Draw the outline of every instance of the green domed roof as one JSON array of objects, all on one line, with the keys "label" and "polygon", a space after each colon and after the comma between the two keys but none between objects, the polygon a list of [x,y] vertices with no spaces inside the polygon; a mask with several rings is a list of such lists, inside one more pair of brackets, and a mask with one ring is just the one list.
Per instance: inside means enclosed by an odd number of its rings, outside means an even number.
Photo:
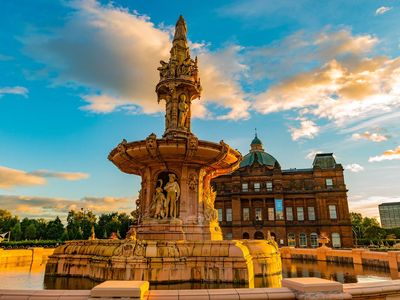
[{"label": "green domed roof", "polygon": [[257,134],[253,140],[252,139],[251,145],[262,145],[262,144],[261,140],[257,137]]},{"label": "green domed roof", "polygon": [[280,167],[280,166],[277,160],[271,155],[264,151],[261,140],[257,137],[256,133],[255,136],[251,143],[251,149],[249,153],[243,157],[243,159],[240,164],[240,168],[253,165],[253,163],[257,162],[261,165],[263,165],[275,167],[275,166]]},{"label": "green domed roof", "polygon": [[243,159],[240,164],[239,168],[250,166],[255,162],[257,161],[260,165],[265,165],[274,167],[275,166],[280,166],[277,160],[271,155],[263,151],[255,151],[249,153],[243,157]]}]

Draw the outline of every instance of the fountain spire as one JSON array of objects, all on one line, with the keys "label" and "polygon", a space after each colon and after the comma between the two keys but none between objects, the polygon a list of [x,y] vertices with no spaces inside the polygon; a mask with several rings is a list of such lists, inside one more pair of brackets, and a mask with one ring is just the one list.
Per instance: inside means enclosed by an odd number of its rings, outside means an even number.
[{"label": "fountain spire", "polygon": [[201,90],[200,80],[198,76],[197,56],[194,60],[191,58],[187,38],[187,29],[186,22],[181,14],[175,26],[175,32],[170,53],[170,57],[168,62],[160,61],[161,65],[158,69],[160,73],[160,80],[156,87],[156,92],[158,96],[158,102],[163,99],[166,103],[165,126],[165,131],[163,136],[167,138],[174,138],[179,137],[186,138],[193,135],[191,132],[191,102],[195,99],[200,98]]}]

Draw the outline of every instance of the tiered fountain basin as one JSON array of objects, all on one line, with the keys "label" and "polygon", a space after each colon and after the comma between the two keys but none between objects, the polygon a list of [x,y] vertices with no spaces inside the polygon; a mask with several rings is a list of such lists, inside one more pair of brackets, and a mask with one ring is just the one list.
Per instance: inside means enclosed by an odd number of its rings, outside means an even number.
[{"label": "tiered fountain basin", "polygon": [[192,282],[218,282],[247,283],[249,287],[254,287],[254,276],[264,276],[274,286],[279,286],[281,278],[281,262],[279,254],[275,246],[264,241],[251,240],[245,241],[232,240],[228,241],[150,241],[143,240],[139,241],[119,240],[95,240],[91,241],[71,241],[57,248],[49,258],[46,267],[46,275],[78,277],[84,277],[99,281],[110,280],[144,280],[153,283]]}]

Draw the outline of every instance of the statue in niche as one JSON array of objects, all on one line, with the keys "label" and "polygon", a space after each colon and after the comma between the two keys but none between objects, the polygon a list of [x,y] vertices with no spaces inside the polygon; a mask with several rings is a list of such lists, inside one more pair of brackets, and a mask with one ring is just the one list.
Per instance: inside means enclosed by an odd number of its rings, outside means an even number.
[{"label": "statue in niche", "polygon": [[153,197],[153,204],[155,207],[154,218],[161,219],[163,219],[165,216],[165,205],[166,199],[164,194],[163,191],[162,184],[163,186],[163,182],[161,179],[157,181],[161,183],[160,184],[156,189],[155,195]]},{"label": "statue in niche", "polygon": [[176,218],[177,216],[177,206],[180,194],[180,189],[179,185],[176,181],[176,175],[171,173],[172,174],[168,174],[169,180],[169,182],[165,185],[164,189],[167,193],[166,201],[165,202],[166,216],[171,216],[172,218]]},{"label": "statue in niche", "polygon": [[192,66],[194,63],[194,61],[189,57],[188,57],[182,62],[180,75],[184,75],[188,76],[192,75]]},{"label": "statue in niche", "polygon": [[179,101],[178,110],[179,111],[178,126],[180,128],[186,128],[186,120],[188,115],[189,107],[186,101],[186,96],[185,94],[181,94],[179,97]]}]

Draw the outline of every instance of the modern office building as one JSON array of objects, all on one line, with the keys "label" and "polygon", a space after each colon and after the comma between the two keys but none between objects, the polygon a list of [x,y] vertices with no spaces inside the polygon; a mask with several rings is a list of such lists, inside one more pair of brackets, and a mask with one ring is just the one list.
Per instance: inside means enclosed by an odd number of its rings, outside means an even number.
[{"label": "modern office building", "polygon": [[332,153],[316,154],[312,167],[305,169],[282,169],[278,161],[270,154],[264,151],[262,143],[256,135],[251,144],[250,152],[244,156],[239,168],[231,174],[221,176],[213,180],[213,187],[217,193],[215,207],[218,211],[219,220],[225,239],[261,239],[266,238],[269,231],[279,244],[300,247],[318,247],[318,236],[325,235],[331,240],[328,246],[337,247],[353,247],[352,230],[347,199],[347,191],[344,179],[342,165],[337,163]]},{"label": "modern office building", "polygon": [[395,202],[391,203],[384,203],[379,205],[379,212],[380,216],[381,224],[383,228],[395,228],[400,227],[400,202]]}]

